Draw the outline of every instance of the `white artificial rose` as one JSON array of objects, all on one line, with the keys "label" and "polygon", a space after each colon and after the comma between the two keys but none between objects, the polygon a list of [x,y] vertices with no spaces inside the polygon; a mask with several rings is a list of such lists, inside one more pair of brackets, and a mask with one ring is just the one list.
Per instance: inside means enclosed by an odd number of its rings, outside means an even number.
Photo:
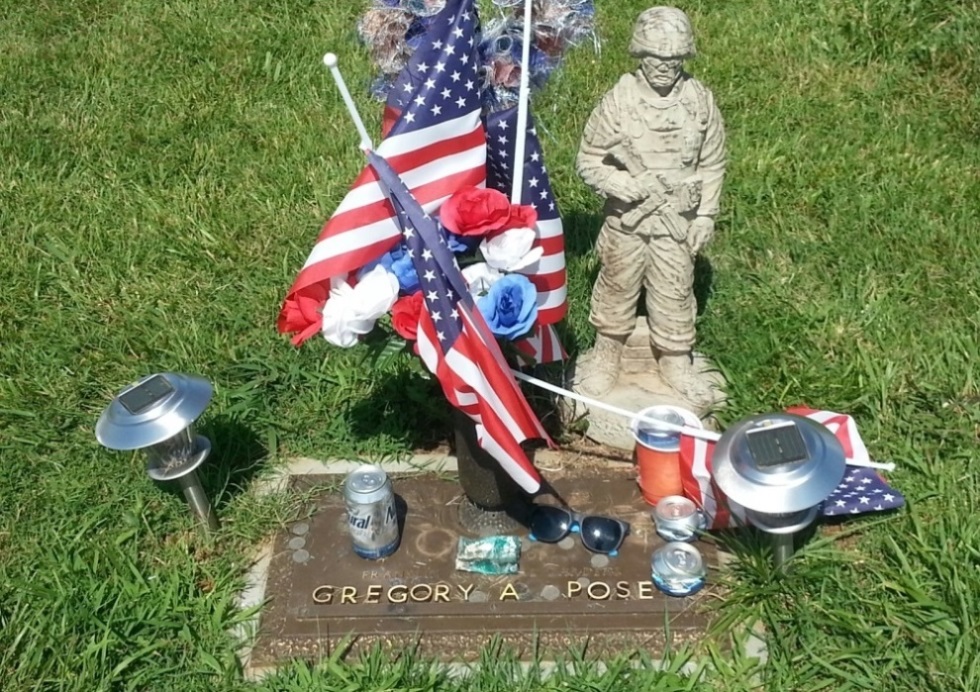
[{"label": "white artificial rose", "polygon": [[395,274],[387,270],[380,264],[366,274],[362,275],[358,283],[353,290],[355,301],[352,307],[356,318],[373,322],[383,315],[389,312],[394,303],[397,299],[399,290],[399,283]]},{"label": "white artificial rose", "polygon": [[543,256],[543,247],[532,248],[536,237],[534,230],[529,228],[514,228],[481,241],[480,250],[487,264],[493,269],[503,272],[516,272],[526,268],[538,261]]},{"label": "white artificial rose", "polygon": [[357,285],[352,287],[343,278],[335,280],[323,310],[322,333],[327,341],[341,347],[352,347],[358,343],[358,336],[368,333],[373,329],[378,318],[387,313],[397,299],[399,287],[397,279],[393,273],[388,272],[383,266],[379,265],[362,276]]},{"label": "white artificial rose", "polygon": [[471,295],[476,298],[486,295],[490,288],[502,275],[501,273],[489,266],[486,262],[470,265],[462,269],[462,274],[467,283]]},{"label": "white artificial rose", "polygon": [[330,343],[345,348],[355,346],[358,340],[356,333],[349,328],[350,305],[354,289],[343,279],[334,279],[328,298],[322,310],[322,325],[321,330],[324,337]]}]

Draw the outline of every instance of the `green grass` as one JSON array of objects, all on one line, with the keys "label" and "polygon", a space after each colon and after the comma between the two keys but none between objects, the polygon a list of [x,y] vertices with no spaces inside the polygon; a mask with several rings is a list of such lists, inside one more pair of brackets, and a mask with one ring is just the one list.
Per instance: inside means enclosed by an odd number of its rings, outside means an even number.
[{"label": "green grass", "polygon": [[[319,56],[336,50],[370,127],[377,127],[380,109],[365,96],[371,70],[353,35],[361,3],[108,0],[24,3],[2,0],[0,7],[0,274],[0,685],[5,690],[242,689],[229,628],[241,617],[232,606],[250,545],[298,511],[297,499],[258,500],[249,490],[254,480],[287,455],[397,455],[441,441],[449,423],[436,391],[404,357],[377,369],[365,349],[342,352],[316,340],[297,351],[273,331],[279,304],[317,233],[361,165],[356,138]],[[874,456],[900,464],[892,479],[910,501],[898,516],[854,522],[810,545],[789,575],[772,574],[763,550],[746,544],[720,613],[722,626],[759,618],[771,632],[771,660],[759,675],[772,690],[980,690],[980,532],[978,480],[972,468],[980,441],[980,271],[980,119],[980,2],[689,2],[701,53],[690,68],[715,91],[728,125],[730,162],[718,239],[709,249],[712,291],[699,327],[702,348],[721,364],[731,385],[726,419],[800,403],[853,413]],[[179,496],[150,485],[137,456],[104,452],[94,441],[93,422],[114,391],[143,374],[161,369],[202,373],[216,384],[216,398],[201,423],[217,449],[205,478],[224,522],[214,542],[197,535]],[[670,671],[612,661],[605,672],[581,656],[573,671],[544,680],[517,671],[504,646],[487,651],[488,668],[470,680],[452,679],[410,654],[293,665],[257,689],[745,689],[751,684],[752,663],[711,650],[703,678],[677,677],[689,652],[675,652]],[[586,322],[598,201],[574,176],[573,159],[589,107],[630,63],[624,49],[633,19],[647,2],[600,3],[601,55],[580,48],[535,103],[548,162],[568,232],[571,306],[567,342],[581,349],[593,339]]]}]

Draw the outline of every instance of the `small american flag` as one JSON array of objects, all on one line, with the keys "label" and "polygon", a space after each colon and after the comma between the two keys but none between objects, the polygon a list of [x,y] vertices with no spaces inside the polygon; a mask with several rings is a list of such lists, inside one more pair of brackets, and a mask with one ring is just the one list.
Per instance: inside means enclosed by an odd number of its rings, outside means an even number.
[{"label": "small american flag", "polygon": [[903,506],[905,502],[903,495],[889,486],[872,468],[849,467],[846,475],[841,483],[822,505],[821,514],[828,517],[853,515],[871,512],[893,509]]},{"label": "small american flag", "polygon": [[[456,189],[486,184],[486,141],[481,116],[480,79],[478,75],[477,41],[478,19],[472,0],[451,0],[430,21],[427,32],[392,89],[388,101],[389,126],[377,151],[398,173],[427,212],[435,211]],[[370,165],[361,172],[343,201],[324,227],[285,299],[287,305],[303,296],[325,295],[331,278],[347,276],[383,254],[399,241],[401,229]],[[297,345],[316,332],[307,330],[293,337]],[[287,331],[284,306],[279,319],[279,331]]]},{"label": "small american flag", "polygon": [[[707,517],[710,529],[722,529],[734,526],[738,523],[729,510],[726,498],[713,481],[711,459],[716,444],[682,434],[680,457],[684,494],[703,509]],[[835,491],[824,501],[821,510],[823,516],[852,515],[897,508],[904,505],[904,496],[889,486],[873,469],[849,466],[845,477]],[[870,457],[853,418],[844,414],[798,407],[790,409],[786,412],[808,417],[826,426],[841,442],[847,461],[870,462]]]},{"label": "small american flag", "polygon": [[526,492],[533,494],[540,489],[541,477],[520,446],[523,440],[538,438],[551,442],[517,385],[482,315],[476,306],[455,260],[433,218],[425,212],[393,169],[377,154],[369,151],[368,158],[386,187],[403,228],[402,234],[420,279],[424,301],[417,334],[417,350],[422,360],[439,381],[448,400],[475,421],[478,442]]},{"label": "small american flag", "polygon": [[[538,214],[536,247],[543,247],[544,253],[540,260],[519,272],[528,276],[538,291],[538,324],[532,335],[516,344],[519,349],[542,363],[565,359],[565,354],[553,325],[560,321],[567,313],[567,293],[563,227],[535,127],[529,113],[525,144],[525,160],[520,204],[533,206]],[[510,196],[513,184],[517,126],[517,106],[489,114],[486,120],[488,186]]]}]

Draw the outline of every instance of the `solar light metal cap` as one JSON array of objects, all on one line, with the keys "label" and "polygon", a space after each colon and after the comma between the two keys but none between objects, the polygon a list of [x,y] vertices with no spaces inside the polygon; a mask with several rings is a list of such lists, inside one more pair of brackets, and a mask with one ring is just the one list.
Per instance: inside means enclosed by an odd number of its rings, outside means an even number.
[{"label": "solar light metal cap", "polygon": [[209,438],[194,433],[194,422],[203,412],[210,401],[213,391],[210,383],[205,379],[189,375],[166,372],[147,376],[123,389],[102,413],[96,425],[96,438],[105,447],[118,451],[143,450],[146,455],[147,474],[157,482],[176,481],[180,486],[192,512],[209,531],[217,530],[219,522],[196,472],[210,454],[212,448]]},{"label": "solar light metal cap", "polygon": [[[786,413],[773,413],[753,416],[738,422],[726,430],[717,444],[713,458],[714,480],[727,497],[753,515],[785,515],[794,525],[802,521],[804,525],[815,517],[814,509],[838,486],[845,474],[845,453],[839,440],[822,424],[802,416]],[[777,533],[781,522],[770,519],[752,523],[761,523],[764,530]]]},{"label": "solar light metal cap", "polygon": [[96,426],[96,438],[104,446],[110,449],[124,451],[145,448],[169,439],[186,429],[203,413],[211,399],[213,391],[211,384],[202,377],[166,372],[147,376],[123,389],[103,412]]}]

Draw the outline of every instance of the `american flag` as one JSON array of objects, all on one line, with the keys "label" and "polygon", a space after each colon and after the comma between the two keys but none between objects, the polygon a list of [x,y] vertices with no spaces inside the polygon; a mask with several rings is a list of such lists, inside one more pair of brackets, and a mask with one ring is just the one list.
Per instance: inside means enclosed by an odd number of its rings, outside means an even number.
[{"label": "american flag", "polygon": [[[735,526],[737,522],[730,512],[725,498],[712,479],[711,457],[714,451],[714,444],[682,434],[680,456],[684,494],[703,509],[708,519],[710,529],[721,529]],[[860,467],[848,467],[847,474],[838,487],[822,504],[821,511],[822,516],[852,515],[897,508],[905,504],[901,493],[891,487],[872,469]],[[847,461],[869,462],[870,456],[851,416],[834,412],[799,407],[787,409],[787,412],[805,416],[826,426],[841,442]]]},{"label": "american flag", "polygon": [[417,351],[428,369],[436,375],[448,400],[475,421],[478,442],[526,492],[533,494],[540,489],[541,477],[520,446],[520,442],[532,438],[541,438],[551,442],[517,385],[482,315],[476,306],[455,260],[433,218],[425,212],[393,169],[377,154],[369,151],[368,158],[386,187],[403,228],[402,235],[421,281],[424,303],[417,334]]},{"label": "american flag", "polygon": [[[391,90],[387,109],[392,120],[376,152],[389,162],[427,212],[435,211],[454,191],[467,186],[484,186],[486,178],[486,140],[481,115],[480,80],[477,69],[478,19],[472,0],[452,0],[430,21],[428,31]],[[323,228],[311,252],[288,293],[279,320],[279,331],[289,331],[284,319],[289,302],[314,295],[325,295],[331,278],[345,277],[383,254],[399,241],[401,229],[370,165],[361,172],[346,197]],[[297,345],[313,334],[308,329],[292,339]]]},{"label": "american flag", "polygon": [[903,506],[905,502],[903,495],[884,482],[874,469],[857,467],[849,468],[847,474],[841,483],[822,505],[821,514],[826,517],[847,516],[871,512],[893,509]]},{"label": "american flag", "polygon": [[[567,311],[567,295],[563,227],[535,127],[529,113],[525,144],[525,159],[520,204],[533,206],[538,214],[536,247],[543,247],[544,253],[542,259],[520,272],[528,276],[538,291],[538,325],[532,335],[516,344],[518,348],[542,363],[561,360],[566,356],[553,325],[563,318]],[[517,106],[489,114],[486,120],[488,186],[510,196],[513,184],[517,126]]]}]

